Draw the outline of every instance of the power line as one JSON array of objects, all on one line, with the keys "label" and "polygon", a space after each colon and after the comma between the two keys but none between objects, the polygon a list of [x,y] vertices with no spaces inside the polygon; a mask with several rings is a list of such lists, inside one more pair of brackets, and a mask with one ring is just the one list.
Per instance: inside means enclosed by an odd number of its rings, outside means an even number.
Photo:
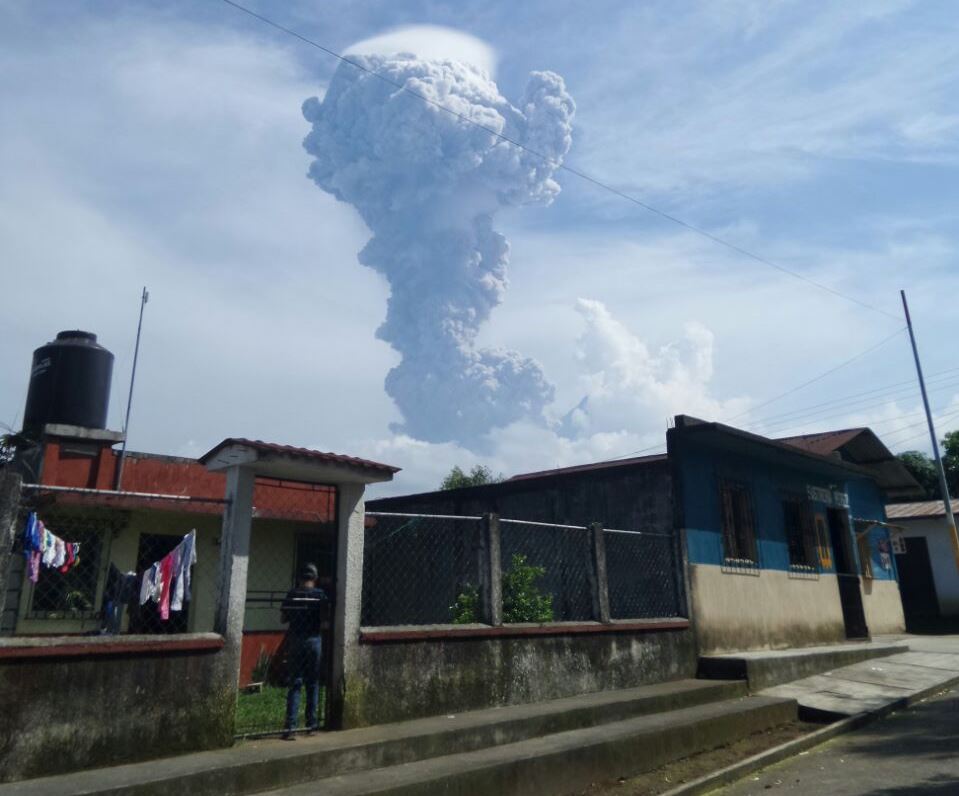
[{"label": "power line", "polygon": [[[846,417],[851,414],[861,413],[887,405],[891,402],[895,404],[902,400],[909,398],[913,393],[902,395],[892,394],[872,403],[861,406],[855,405],[846,407],[835,412],[828,408],[778,421],[759,421],[759,425],[767,432],[781,433],[781,431],[799,427],[811,422],[817,423],[836,418]],[[941,384],[930,390],[930,394],[959,387],[959,380]],[[823,411],[832,413],[823,415]],[[880,420],[876,423],[884,422]]]},{"label": "power line", "polygon": [[[919,438],[928,436],[928,430],[924,430],[920,432],[891,443],[889,444],[900,447],[906,443]],[[946,420],[950,420],[955,418],[959,418],[959,409],[940,415],[937,419],[941,422]],[[917,425],[926,425],[926,421],[922,421],[922,423],[912,424],[914,428]]]},{"label": "power line", "polygon": [[556,167],[641,208],[739,254],[864,308],[899,321],[899,316],[848,295],[744,248],[680,218],[657,208],[580,170],[562,163],[558,164],[551,158],[441,103],[408,87],[335,51],[232,0],[221,0],[226,4],[275,29],[282,32],[388,84],[459,119]]},{"label": "power line", "polygon": [[906,327],[902,327],[895,332],[869,348],[814,377],[780,394],[770,398],[736,415],[721,421],[722,422],[731,422],[758,409],[780,400],[824,378],[856,361],[878,349],[899,335],[906,331]]},{"label": "power line", "polygon": [[[915,379],[897,382],[893,382],[868,390],[850,394],[834,399],[814,404],[803,406],[789,412],[757,418],[755,422],[766,423],[774,423],[791,418],[798,415],[804,415],[820,408],[829,408],[840,405],[853,405],[873,400],[878,396],[890,396],[905,393],[910,393],[916,389]],[[928,382],[938,381],[937,388],[954,383],[956,377],[955,373],[959,368],[952,368],[930,375]],[[941,376],[948,376],[949,380],[944,382]]]}]

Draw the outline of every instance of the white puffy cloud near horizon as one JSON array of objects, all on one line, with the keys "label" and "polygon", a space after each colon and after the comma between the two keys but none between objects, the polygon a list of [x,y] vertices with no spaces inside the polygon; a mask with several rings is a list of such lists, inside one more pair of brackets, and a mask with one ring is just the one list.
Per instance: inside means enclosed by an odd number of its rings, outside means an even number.
[{"label": "white puffy cloud near horizon", "polygon": [[[903,334],[824,380],[765,407],[764,402],[867,349],[897,330],[897,324],[737,255],[560,174],[563,192],[554,207],[504,212],[500,221],[512,246],[509,289],[477,341],[484,346],[514,348],[537,359],[557,389],[545,421],[497,428],[472,450],[450,443],[429,444],[388,430],[401,418],[382,386],[399,357],[374,334],[385,316],[388,287],[355,258],[371,234],[355,212],[309,184],[300,102],[324,91],[332,69],[294,41],[232,16],[194,15],[186,3],[164,12],[132,2],[119,14],[48,12],[41,3],[2,10],[0,102],[11,111],[0,116],[0,229],[6,299],[0,327],[0,420],[14,427],[23,409],[31,352],[64,328],[90,328],[117,355],[110,426],[121,424],[141,286],[150,289],[130,436],[132,449],[197,456],[226,436],[247,436],[377,458],[405,469],[380,495],[434,488],[452,465],[485,464],[506,475],[659,450],[672,415],[697,414],[777,436],[868,423],[894,448],[926,448],[917,396],[907,390],[797,418],[786,413],[911,379],[910,354]],[[947,67],[954,63],[953,20],[910,28],[917,54],[906,73],[923,85],[909,97],[899,81],[863,107],[889,70],[866,72],[912,5],[889,4],[886,18],[846,10],[834,35],[818,13],[796,21],[796,4],[739,4],[724,17],[717,42],[703,36],[716,15],[701,9],[672,24],[657,7],[568,24],[595,24],[607,51],[557,47],[569,37],[567,24],[532,26],[518,9],[495,4],[463,17],[463,35],[485,45],[509,97],[532,69],[553,68],[563,75],[578,106],[569,164],[617,183],[652,187],[676,213],[872,305],[896,312],[899,286],[908,288],[941,432],[959,426],[959,381],[948,298],[959,291],[959,200],[942,189],[955,176],[952,108],[959,93]],[[348,39],[359,42],[408,25],[450,27],[451,19],[423,4],[397,18],[367,4],[331,10],[357,16]],[[763,37],[793,20],[797,41],[781,53]],[[286,22],[284,5],[263,2],[261,11]],[[865,66],[840,68],[841,42],[851,63],[861,50]],[[798,160],[806,111],[816,118]],[[758,120],[754,138],[743,143],[744,118]],[[866,166],[883,181],[855,187]],[[811,64],[818,59],[831,70],[819,85]],[[781,206],[769,201],[772,174]]]}]

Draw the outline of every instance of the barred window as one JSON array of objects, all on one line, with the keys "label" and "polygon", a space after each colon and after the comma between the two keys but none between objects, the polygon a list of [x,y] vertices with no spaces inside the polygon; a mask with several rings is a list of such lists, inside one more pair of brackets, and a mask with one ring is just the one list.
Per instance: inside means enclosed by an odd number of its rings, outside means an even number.
[{"label": "barred window", "polygon": [[784,524],[788,547],[789,561],[791,567],[810,569],[817,568],[817,555],[815,534],[810,507],[806,500],[796,497],[789,497],[782,501],[784,520]]},{"label": "barred window", "polygon": [[751,497],[748,487],[744,484],[731,481],[722,481],[720,485],[724,555],[727,561],[758,563],[758,557]]}]

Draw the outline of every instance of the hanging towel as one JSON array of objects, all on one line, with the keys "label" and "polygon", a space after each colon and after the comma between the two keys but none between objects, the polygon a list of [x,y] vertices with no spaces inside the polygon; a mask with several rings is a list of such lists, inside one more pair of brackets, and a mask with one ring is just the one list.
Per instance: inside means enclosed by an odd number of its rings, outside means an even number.
[{"label": "hanging towel", "polygon": [[160,574],[161,580],[159,598],[159,603],[160,607],[159,611],[161,620],[165,621],[169,619],[171,591],[171,581],[173,570],[176,551],[173,551],[163,558],[160,564]]}]

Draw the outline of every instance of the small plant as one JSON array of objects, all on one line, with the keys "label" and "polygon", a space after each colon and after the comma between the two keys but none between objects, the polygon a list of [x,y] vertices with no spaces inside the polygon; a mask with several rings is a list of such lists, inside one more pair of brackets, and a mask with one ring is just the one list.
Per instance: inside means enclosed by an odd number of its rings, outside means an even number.
[{"label": "small plant", "polygon": [[88,596],[82,590],[74,590],[67,593],[64,600],[67,612],[74,613],[80,613],[92,610],[92,604]]},{"label": "small plant", "polygon": [[515,553],[512,558],[510,570],[503,574],[502,582],[503,604],[503,623],[537,622],[542,623],[553,621],[553,595],[541,593],[536,581],[545,575],[545,568],[528,564],[526,555]]},{"label": "small plant", "polygon": [[272,656],[267,653],[265,648],[261,647],[256,663],[252,670],[252,680],[255,682],[266,682],[272,663]]},{"label": "small plant", "polygon": [[453,624],[471,624],[479,621],[479,591],[477,587],[467,584],[463,592],[458,595],[454,604],[450,606]]}]

